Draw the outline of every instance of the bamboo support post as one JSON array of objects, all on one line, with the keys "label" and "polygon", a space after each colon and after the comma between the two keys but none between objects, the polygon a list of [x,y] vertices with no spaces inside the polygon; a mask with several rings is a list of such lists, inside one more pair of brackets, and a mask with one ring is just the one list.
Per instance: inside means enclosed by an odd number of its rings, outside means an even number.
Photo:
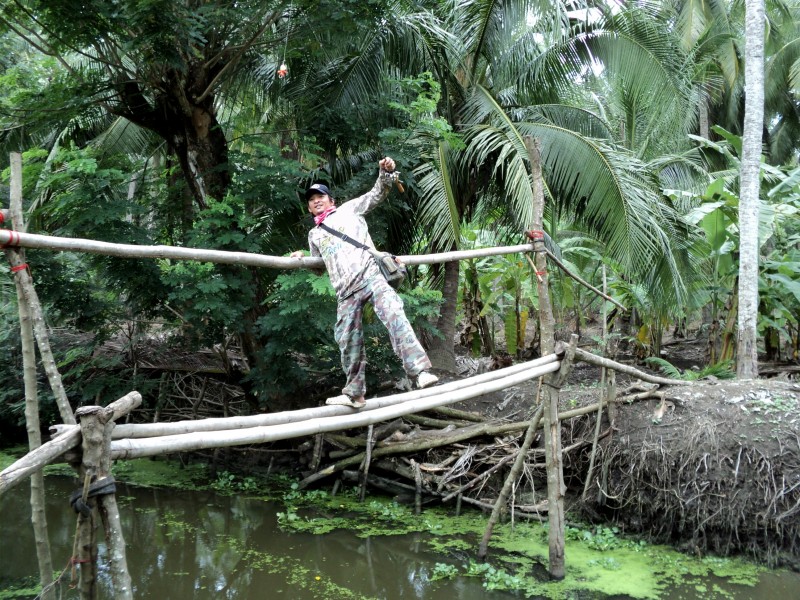
[{"label": "bamboo support post", "polygon": [[363,463],[363,467],[361,475],[361,486],[359,498],[359,502],[363,502],[365,497],[367,484],[367,480],[370,466],[373,443],[374,424],[370,424],[368,430],[365,455]]},{"label": "bamboo support post", "polygon": [[562,580],[565,575],[565,532],[564,499],[567,492],[563,477],[563,454],[561,446],[561,420],[558,415],[558,403],[560,391],[572,369],[578,338],[577,334],[572,334],[558,372],[545,376],[544,381],[544,395],[543,399],[545,419],[545,449],[547,469],[548,491],[549,557],[549,574],[555,580]]},{"label": "bamboo support post", "polygon": [[585,502],[590,485],[591,478],[593,473],[598,446],[602,419],[602,412],[607,393],[606,382],[607,373],[614,373],[610,370],[603,369],[601,376],[601,386],[600,390],[601,396],[595,418],[595,427],[593,439],[592,449],[591,453],[583,490],[581,498]]},{"label": "bamboo support post", "polygon": [[[560,422],[558,418],[558,393],[561,386],[556,384],[558,376],[546,377],[543,398],[543,410],[547,471],[549,539],[549,572],[552,579],[563,580],[565,573],[564,545],[565,529],[563,517],[563,498],[565,493],[561,455]],[[554,336],[555,324],[548,284],[547,264],[545,255],[543,219],[545,198],[541,166],[540,141],[529,136],[524,136],[524,143],[529,157],[532,179],[532,195],[533,199],[531,236],[534,242],[535,264],[539,302],[540,337],[540,353],[545,356],[554,350]]]},{"label": "bamboo support post", "polygon": [[[17,286],[20,305],[25,304],[29,314],[44,370],[53,392],[62,421],[67,424],[75,424],[76,422],[51,350],[48,333],[41,304],[35,290],[23,248],[4,248],[5,254],[10,264]],[[23,218],[22,195],[22,169],[21,154],[14,152],[10,154],[11,176],[10,210],[6,211],[15,230],[11,231],[0,230],[10,237],[22,235],[27,229]],[[5,213],[2,220],[5,222]]]},{"label": "bamboo support post", "polygon": [[[29,450],[34,451],[42,446],[40,423],[38,389],[36,370],[36,357],[34,341],[35,319],[30,303],[26,298],[26,291],[22,276],[26,267],[24,263],[24,252],[20,250],[6,250],[5,253],[12,265],[18,302],[18,309],[20,324],[21,351],[23,360],[22,375],[25,399],[25,418]],[[41,597],[46,600],[51,600],[54,596],[51,586],[53,582],[53,570],[45,508],[45,490],[43,474],[39,471],[31,474],[30,491],[31,521],[33,529],[40,580],[43,590]],[[12,220],[19,228],[24,228],[22,201],[22,175],[21,154],[14,152],[10,156],[11,169],[10,214]]]},{"label": "bamboo support post", "polygon": [[519,475],[524,465],[527,453],[535,438],[535,433],[540,424],[544,408],[540,405],[535,411],[529,422],[523,442],[516,455],[514,463],[505,481],[500,493],[493,506],[492,511],[479,546],[477,556],[479,560],[485,560],[488,553],[488,544],[494,529],[507,502],[513,483]]},{"label": "bamboo support post", "polygon": [[420,515],[422,507],[422,479],[420,467],[416,461],[412,459],[411,463],[414,474],[415,488],[415,515]]}]

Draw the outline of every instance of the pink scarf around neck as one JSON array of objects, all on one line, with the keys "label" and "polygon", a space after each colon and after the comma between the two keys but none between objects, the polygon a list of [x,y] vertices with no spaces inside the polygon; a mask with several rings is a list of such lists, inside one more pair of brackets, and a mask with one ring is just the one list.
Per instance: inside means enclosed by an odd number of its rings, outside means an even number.
[{"label": "pink scarf around neck", "polygon": [[334,211],[336,210],[336,206],[332,206],[323,212],[318,215],[314,216],[314,220],[316,225],[318,225],[323,222],[326,217]]}]

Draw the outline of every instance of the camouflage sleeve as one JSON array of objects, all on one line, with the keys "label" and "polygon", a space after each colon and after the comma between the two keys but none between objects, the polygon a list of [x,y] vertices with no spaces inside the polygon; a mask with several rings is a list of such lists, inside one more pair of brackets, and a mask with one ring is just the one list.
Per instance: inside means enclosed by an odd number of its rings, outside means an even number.
[{"label": "camouflage sleeve", "polygon": [[311,232],[309,232],[308,239],[310,254],[313,257],[320,257],[321,254],[318,248],[314,242],[312,238]]},{"label": "camouflage sleeve", "polygon": [[[311,257],[321,257],[321,254],[317,246],[312,239],[311,232],[309,232],[308,240],[309,244],[310,253]],[[324,266],[319,268],[310,268],[311,272],[317,275],[321,275],[325,273],[326,269]]]},{"label": "camouflage sleeve", "polygon": [[391,189],[393,180],[390,175],[381,168],[377,179],[372,189],[365,194],[350,200],[347,204],[351,205],[354,214],[363,215],[369,212],[387,197]]}]

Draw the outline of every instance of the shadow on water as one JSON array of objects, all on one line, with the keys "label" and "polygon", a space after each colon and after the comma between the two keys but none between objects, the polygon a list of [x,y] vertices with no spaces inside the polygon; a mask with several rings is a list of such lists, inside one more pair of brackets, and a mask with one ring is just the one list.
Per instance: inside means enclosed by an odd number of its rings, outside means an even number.
[{"label": "shadow on water", "polygon": [[[476,600],[488,597],[479,579],[430,580],[434,567],[444,560],[425,549],[421,534],[361,538],[340,529],[324,535],[283,532],[278,526],[276,515],[282,508],[269,502],[207,492],[154,489],[119,485],[117,494],[127,549],[128,566],[133,581],[136,599],[174,600],[291,598],[300,600],[309,599],[361,598],[441,600],[445,599]],[[22,581],[33,582],[38,576],[30,516],[28,485],[20,485],[0,498],[0,540],[4,540],[0,565],[0,591],[19,586]],[[47,517],[53,562],[57,570],[69,564],[76,519],[67,502],[75,484],[68,477],[46,477]],[[107,568],[100,567],[100,598],[111,598]],[[523,597],[509,592],[491,591],[491,597],[499,600]],[[67,598],[77,597],[75,590],[68,590],[69,573],[62,588]],[[105,547],[100,544],[100,563],[105,562]]]}]

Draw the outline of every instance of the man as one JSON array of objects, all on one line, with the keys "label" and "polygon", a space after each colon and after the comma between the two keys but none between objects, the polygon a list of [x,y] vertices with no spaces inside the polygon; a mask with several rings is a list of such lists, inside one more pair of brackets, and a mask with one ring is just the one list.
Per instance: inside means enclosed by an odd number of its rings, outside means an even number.
[{"label": "man", "polygon": [[[388,196],[394,180],[395,161],[387,156],[379,162],[379,177],[370,192],[337,206],[326,185],[317,183],[308,188],[305,193],[309,211],[313,215],[315,223],[308,236],[311,255],[322,257],[337,297],[337,320],[334,335],[341,352],[342,365],[347,381],[341,395],[327,399],[326,404],[364,408],[366,385],[365,377],[366,361],[362,324],[363,307],[367,302],[372,303],[377,316],[387,328],[394,351],[400,359],[406,374],[422,388],[435,384],[439,379],[430,372],[431,362],[415,335],[411,325],[404,313],[402,300],[382,276],[375,261],[370,253],[320,228],[321,223],[348,236],[358,242],[374,248],[364,216]],[[302,257],[303,251],[296,251],[289,256]]]}]

